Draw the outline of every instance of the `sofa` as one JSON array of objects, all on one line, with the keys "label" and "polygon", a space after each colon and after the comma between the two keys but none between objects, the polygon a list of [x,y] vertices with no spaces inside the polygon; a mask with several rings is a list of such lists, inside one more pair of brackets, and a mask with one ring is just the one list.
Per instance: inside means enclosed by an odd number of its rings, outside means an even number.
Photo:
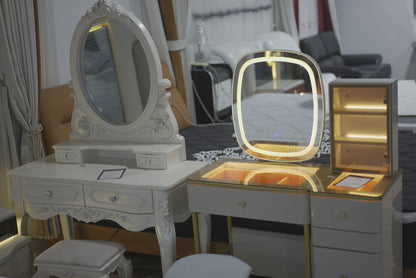
[{"label": "sofa", "polygon": [[345,55],[341,54],[339,43],[333,31],[328,31],[300,40],[300,48],[303,53],[307,54],[316,60],[320,67],[322,72],[330,72],[341,78],[389,78],[391,75],[391,65],[387,63],[382,63],[382,56],[379,54],[361,54]]}]

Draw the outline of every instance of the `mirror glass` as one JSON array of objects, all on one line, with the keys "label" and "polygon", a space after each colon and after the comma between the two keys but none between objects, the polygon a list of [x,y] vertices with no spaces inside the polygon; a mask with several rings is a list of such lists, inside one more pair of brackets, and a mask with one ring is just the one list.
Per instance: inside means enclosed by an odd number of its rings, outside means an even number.
[{"label": "mirror glass", "polygon": [[315,62],[304,54],[290,51],[263,51],[249,54],[243,57],[236,66],[233,82],[233,118],[237,140],[244,151],[255,157],[267,160],[300,161],[312,158],[319,148],[323,131],[324,117],[324,101],[322,91],[322,83],[319,69]]},{"label": "mirror glass", "polygon": [[91,107],[103,120],[112,124],[128,124],[137,120],[145,108],[149,97],[150,85],[148,62],[143,50],[134,33],[122,22],[116,19],[100,19],[90,28],[85,40],[82,58],[82,68],[85,86],[85,96]]}]

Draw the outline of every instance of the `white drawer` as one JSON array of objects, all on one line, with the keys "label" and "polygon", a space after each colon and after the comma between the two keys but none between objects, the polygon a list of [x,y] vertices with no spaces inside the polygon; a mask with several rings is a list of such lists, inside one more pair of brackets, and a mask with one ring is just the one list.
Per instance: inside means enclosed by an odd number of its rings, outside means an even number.
[{"label": "white drawer", "polygon": [[44,204],[59,204],[66,205],[64,204],[79,206],[84,206],[83,188],[81,184],[76,184],[60,182],[51,182],[45,181],[39,182],[27,181],[23,187],[23,199],[27,202],[31,203]]},{"label": "white drawer", "polygon": [[378,253],[382,252],[383,246],[383,238],[382,233],[375,233],[377,234],[355,232],[320,228],[312,227],[312,245],[322,247],[326,247],[347,250],[363,252],[374,253]]},{"label": "white drawer", "polygon": [[351,231],[373,233],[382,233],[382,202],[380,201],[355,200],[338,198],[331,198],[316,196],[311,196],[311,220],[312,226],[317,227]]},{"label": "white drawer", "polygon": [[123,212],[132,213],[153,213],[153,208],[152,195],[150,190],[141,190],[116,188],[112,189],[101,186],[95,185],[84,185],[85,195],[85,200],[86,206],[107,209],[115,210]]},{"label": "white drawer", "polygon": [[312,247],[312,277],[327,278],[355,278],[359,277],[366,278],[378,278],[383,277],[383,270],[382,253],[373,254],[333,249],[326,248]]},{"label": "white drawer", "polygon": [[271,191],[263,191],[228,188],[217,186],[195,185],[188,184],[188,198],[190,211],[238,217],[249,218],[297,224],[310,224],[308,194],[300,189],[298,193],[291,191],[291,193]]},{"label": "white drawer", "polygon": [[57,162],[70,163],[83,163],[83,157],[82,152],[77,150],[75,151],[73,151],[65,149],[56,149],[55,152],[55,158]]}]

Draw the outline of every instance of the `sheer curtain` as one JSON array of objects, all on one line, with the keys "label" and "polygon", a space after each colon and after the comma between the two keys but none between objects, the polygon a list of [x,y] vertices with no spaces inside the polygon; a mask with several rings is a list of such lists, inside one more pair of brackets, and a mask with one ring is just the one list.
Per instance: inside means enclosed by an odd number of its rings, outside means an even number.
[{"label": "sheer curtain", "polygon": [[336,11],[335,0],[328,0],[328,5],[329,11],[331,18],[332,26],[335,34],[338,39],[339,42],[340,40],[340,34],[338,22],[338,19]]},{"label": "sheer curtain", "polygon": [[136,1],[133,5],[141,5],[140,10],[143,11],[141,17],[139,17],[145,24],[155,43],[160,57],[162,62],[164,62],[168,67],[171,73],[173,74],[173,70],[171,61],[169,55],[168,47],[162,19],[159,6],[158,0],[147,0],[145,1]]},{"label": "sheer curtain", "polygon": [[10,188],[10,181],[7,176],[7,171],[19,165],[19,161],[17,153],[15,133],[14,128],[17,125],[13,125],[14,120],[11,116],[9,108],[9,102],[7,86],[4,73],[0,73],[0,207],[7,208],[12,208]]},{"label": "sheer curtain", "polygon": [[276,29],[283,31],[291,35],[295,40],[295,41],[299,41],[298,29],[295,16],[295,11],[294,4],[292,0],[289,1],[285,0],[274,0],[274,18],[275,16]]},{"label": "sheer curtain", "polygon": [[[2,111],[9,111],[17,121],[21,129],[22,133],[14,134],[15,130],[7,119],[7,115],[1,118],[2,122],[1,127],[6,126],[7,141],[9,150],[5,154],[6,162],[9,167],[15,167],[30,161],[38,159],[44,156],[40,133],[42,128],[38,123],[38,84],[35,22],[33,1],[21,0],[2,0],[0,3],[0,23],[3,35],[2,46],[5,61],[2,64],[2,70],[4,77],[2,81]],[[32,236],[43,238],[48,238],[55,235],[59,232],[54,218],[47,222],[43,221],[30,221],[29,226]],[[9,187],[10,183],[2,184],[2,188]],[[2,175],[8,174],[3,171],[7,168],[2,168],[3,172]],[[7,98],[9,101],[3,101]],[[6,157],[7,153],[9,158]]]},{"label": "sheer curtain", "polygon": [[[189,0],[165,0],[171,2],[173,10],[168,11],[174,15],[174,22],[176,25],[176,29],[172,26],[168,29],[164,27],[162,17],[160,5],[158,0],[148,0],[138,5],[142,5],[144,12],[142,18],[152,37],[156,44],[161,60],[165,63],[176,80],[176,84],[188,106],[188,108],[192,118],[193,110],[193,99],[190,78],[190,71],[186,55],[185,55],[187,44],[187,38],[190,13],[189,6]],[[181,66],[175,65],[169,53],[175,53],[173,52],[179,53],[181,64]],[[177,40],[169,41],[166,38],[171,36],[170,31],[176,32]],[[162,4],[166,5],[166,1]],[[177,72],[179,68],[181,72]]]},{"label": "sheer curtain", "polygon": [[184,79],[184,86],[186,98],[185,100],[187,104],[192,119],[195,119],[194,112],[194,102],[192,90],[191,79],[191,73],[188,59],[187,54],[187,44],[189,31],[190,27],[191,17],[191,12],[189,0],[173,0],[173,5],[177,29],[178,39],[177,41],[168,41],[168,45],[169,51],[180,51],[182,62],[182,68]]}]

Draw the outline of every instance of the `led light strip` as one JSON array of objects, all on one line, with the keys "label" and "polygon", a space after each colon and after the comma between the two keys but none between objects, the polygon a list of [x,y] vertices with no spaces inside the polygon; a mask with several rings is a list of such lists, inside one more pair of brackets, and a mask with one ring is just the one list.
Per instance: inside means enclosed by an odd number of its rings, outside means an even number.
[{"label": "led light strip", "polygon": [[247,139],[244,130],[242,120],[238,120],[238,125],[243,143],[251,150],[258,153],[268,156],[277,157],[296,157],[303,156],[309,153],[314,147],[315,140],[318,129],[318,94],[316,84],[315,80],[315,76],[310,66],[305,62],[301,60],[288,57],[262,57],[258,58],[254,58],[247,61],[242,65],[240,71],[243,73],[238,75],[237,88],[237,102],[236,100],[237,108],[237,115],[238,119],[242,119],[241,102],[242,81],[244,74],[244,72],[249,65],[262,62],[286,62],[296,64],[303,67],[308,73],[309,77],[311,81],[312,88],[313,102],[313,122],[311,135],[311,139],[307,147],[301,151],[292,153],[276,152],[268,151],[257,148],[250,144]]},{"label": "led light strip", "polygon": [[366,106],[360,105],[362,106],[358,105],[346,105],[345,108],[348,109],[366,110],[385,110],[388,108],[385,106]]},{"label": "led light strip", "polygon": [[318,192],[318,186],[313,179],[312,176],[314,176],[318,169],[319,168],[306,168],[306,167],[299,169],[299,167],[292,167],[288,166],[290,167],[281,167],[281,169],[271,168],[260,169],[254,170],[247,174],[247,175],[244,181],[244,185],[248,185],[251,180],[255,175],[265,173],[285,174],[301,176],[306,179],[311,186],[313,190],[313,192]]},{"label": "led light strip", "polygon": [[351,138],[369,139],[381,139],[386,140],[387,138],[387,136],[381,136],[365,135],[349,134],[347,135],[346,136],[346,137]]}]

